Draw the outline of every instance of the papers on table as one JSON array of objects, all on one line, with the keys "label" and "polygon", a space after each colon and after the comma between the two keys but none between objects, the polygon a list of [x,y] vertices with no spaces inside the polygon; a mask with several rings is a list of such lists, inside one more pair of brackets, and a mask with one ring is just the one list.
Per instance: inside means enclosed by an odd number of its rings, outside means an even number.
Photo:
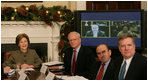
[{"label": "papers on table", "polygon": [[20,74],[18,75],[24,74],[25,70],[26,69],[21,69],[18,73]]},{"label": "papers on table", "polygon": [[59,66],[65,64],[63,62],[53,61],[55,62],[51,62],[43,63],[43,65],[50,66]]},{"label": "papers on table", "polygon": [[8,73],[9,76],[13,75],[15,73],[15,69],[10,69],[10,71]]},{"label": "papers on table", "polygon": [[34,69],[32,68],[27,68],[29,69],[25,69],[25,71],[34,71]]},{"label": "papers on table", "polygon": [[18,79],[19,80],[25,80],[27,76],[25,73],[21,73]]},{"label": "papers on table", "polygon": [[40,70],[41,73],[45,74],[47,70],[48,67],[46,65],[42,65],[41,69]]},{"label": "papers on table", "polygon": [[51,62],[43,63],[42,66],[48,66],[49,69],[47,69],[54,73],[56,72],[60,72],[63,71],[64,67],[63,68],[64,63],[62,62],[55,61]]},{"label": "papers on table", "polygon": [[81,76],[76,76],[78,75],[74,76],[59,76],[57,75],[56,77],[63,80],[89,80]]},{"label": "papers on table", "polygon": [[[19,80],[25,80],[27,76],[25,73],[25,71],[29,71],[26,69],[21,68],[23,69],[19,70],[18,71],[19,76],[20,75],[18,79]],[[30,68],[29,68],[29,69],[33,70]]]},{"label": "papers on table", "polygon": [[[29,69],[24,69],[24,71],[36,71],[32,68],[27,68]],[[19,72],[21,69],[14,69]]]},{"label": "papers on table", "polygon": [[45,79],[48,80],[53,80],[55,76],[55,74],[53,74],[53,73],[49,71],[49,72]]},{"label": "papers on table", "polygon": [[[27,69],[10,69],[9,73],[8,71],[8,76],[14,75],[13,74],[17,71],[18,72],[21,72],[23,73],[25,71],[34,71],[34,69],[33,68],[29,68]],[[20,73],[20,74],[21,74],[21,73]]]}]

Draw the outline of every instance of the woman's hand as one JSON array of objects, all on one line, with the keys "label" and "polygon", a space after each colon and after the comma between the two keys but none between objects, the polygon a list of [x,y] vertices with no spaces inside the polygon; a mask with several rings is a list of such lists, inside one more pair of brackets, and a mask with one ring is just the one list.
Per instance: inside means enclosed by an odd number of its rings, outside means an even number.
[{"label": "woman's hand", "polygon": [[21,68],[28,69],[29,67],[29,65],[27,64],[23,64],[22,63]]},{"label": "woman's hand", "polygon": [[33,65],[23,64],[22,63],[21,68],[27,69],[30,68],[34,68],[34,66]]},{"label": "woman's hand", "polygon": [[10,67],[9,66],[5,66],[7,67],[4,67],[4,73],[8,73],[10,71]]},{"label": "woman's hand", "polygon": [[34,68],[34,66],[33,65],[29,65],[29,68]]}]

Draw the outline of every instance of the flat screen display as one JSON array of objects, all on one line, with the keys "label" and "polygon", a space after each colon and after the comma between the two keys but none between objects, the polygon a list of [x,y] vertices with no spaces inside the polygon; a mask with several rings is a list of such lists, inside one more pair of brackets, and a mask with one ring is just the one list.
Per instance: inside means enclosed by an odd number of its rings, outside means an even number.
[{"label": "flat screen display", "polygon": [[87,46],[97,46],[99,44],[104,43],[111,47],[115,47],[119,46],[117,44],[118,36],[119,36],[124,33],[129,33],[134,36],[136,45],[136,47],[141,47],[141,39],[142,23],[141,19],[142,14],[141,13],[142,11],[138,10],[140,11],[78,11],[76,16],[80,18],[76,18],[77,30],[81,35],[82,43],[82,45]]}]

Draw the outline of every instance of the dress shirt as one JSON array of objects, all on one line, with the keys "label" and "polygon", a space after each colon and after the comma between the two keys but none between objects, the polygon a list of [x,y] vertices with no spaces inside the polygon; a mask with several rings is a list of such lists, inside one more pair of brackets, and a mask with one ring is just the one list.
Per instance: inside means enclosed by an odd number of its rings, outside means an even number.
[{"label": "dress shirt", "polygon": [[[127,72],[130,65],[131,61],[133,57],[132,57],[128,59],[124,59],[122,63],[122,66],[120,67],[122,67],[124,63],[125,60],[126,62],[126,68],[125,72],[124,77],[125,78]],[[121,68],[120,69],[121,72]]]},{"label": "dress shirt", "polygon": [[[76,49],[73,49],[73,55],[72,55],[72,59],[71,59],[71,67],[72,67],[73,57],[74,57],[74,50],[76,50],[76,56],[75,59],[77,60],[78,52],[79,52],[81,45],[77,48]],[[71,68],[72,69],[72,68]]]},{"label": "dress shirt", "polygon": [[98,31],[93,31],[93,37],[98,37]]},{"label": "dress shirt", "polygon": [[[103,74],[102,78],[103,78],[106,71],[111,59],[109,59],[105,64]],[[99,73],[103,63],[102,62],[98,72],[96,77],[97,77]]]}]

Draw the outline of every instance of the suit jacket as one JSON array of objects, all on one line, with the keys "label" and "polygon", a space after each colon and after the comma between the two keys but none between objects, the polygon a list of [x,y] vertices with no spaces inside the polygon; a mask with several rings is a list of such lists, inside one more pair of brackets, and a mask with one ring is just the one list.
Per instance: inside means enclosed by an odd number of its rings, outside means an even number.
[{"label": "suit jacket", "polygon": [[[81,45],[80,50],[79,50],[76,62],[75,69],[75,75],[84,76],[82,77],[88,78],[88,73],[90,69],[90,67],[93,63],[94,61],[95,63],[94,55],[92,51],[88,48]],[[69,48],[65,51],[65,55],[63,60],[64,60],[65,73],[66,72],[69,74],[71,74],[71,64],[72,66],[71,61],[73,52],[73,48]]]},{"label": "suit jacket", "polygon": [[[114,70],[116,69],[114,63],[113,59],[111,59],[109,64],[103,77],[103,80],[113,80],[114,78],[115,73]],[[101,67],[101,62],[95,62],[92,67],[91,70],[91,72],[89,74],[89,79],[94,80],[95,80],[100,67]]]},{"label": "suit jacket", "polygon": [[[12,53],[7,61],[6,61],[9,67],[10,66],[12,68],[16,68],[16,65],[21,65],[25,63],[26,64],[35,66],[33,67],[35,68],[39,68],[41,63],[42,63],[42,61],[39,57],[35,50],[33,49],[27,49],[27,51],[28,52],[24,53],[19,50],[14,51],[10,52]],[[6,66],[4,63],[3,66]]]},{"label": "suit jacket", "polygon": [[[146,57],[145,57],[141,55],[136,53],[133,57],[132,59],[129,67],[126,75],[125,76],[125,80],[146,80],[147,78],[147,61]],[[117,62],[116,66],[117,66],[116,74],[115,75],[115,79],[118,79],[119,75],[120,69],[123,59],[124,58],[120,57],[115,61]]]},{"label": "suit jacket", "polygon": [[[98,30],[98,37],[106,37],[106,36],[104,31]],[[92,30],[88,31],[87,31],[85,36],[87,37],[88,36],[93,36],[93,34]]]}]

